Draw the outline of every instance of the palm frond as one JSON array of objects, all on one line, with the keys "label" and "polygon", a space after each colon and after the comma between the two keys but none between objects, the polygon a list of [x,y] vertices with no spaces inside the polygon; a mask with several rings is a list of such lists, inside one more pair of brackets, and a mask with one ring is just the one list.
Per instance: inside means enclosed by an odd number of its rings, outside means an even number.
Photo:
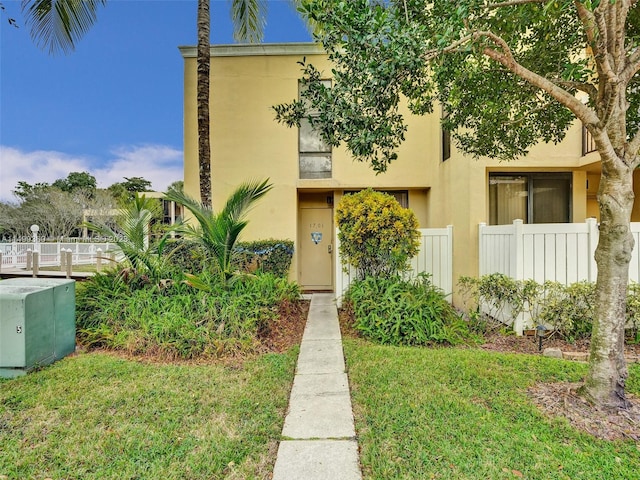
[{"label": "palm frond", "polygon": [[22,0],[21,8],[26,20],[26,24],[30,27],[31,36],[36,44],[43,49],[48,49],[49,53],[56,53],[61,52],[67,54],[74,50],[76,42],[84,36],[97,21],[97,12],[99,7],[106,5],[106,0]]},{"label": "palm frond", "polygon": [[199,228],[192,227],[185,231],[195,240],[205,247],[211,258],[217,265],[226,282],[233,275],[231,271],[231,255],[241,233],[248,223],[244,217],[251,206],[273,187],[267,180],[261,182],[257,181],[241,184],[229,197],[223,209],[216,215],[211,208],[206,207],[200,202],[179,191],[173,189],[165,193],[165,198],[183,205],[194,217],[199,224]]},{"label": "palm frond", "polygon": [[242,184],[232,193],[225,204],[221,213],[226,215],[235,220],[240,220],[246,214],[253,203],[254,203],[272,189],[272,185],[268,183],[269,178],[261,182],[255,181]]},{"label": "palm frond", "polygon": [[239,42],[257,43],[263,40],[264,33],[264,28],[266,24],[266,16],[267,4],[265,0],[232,0],[231,16],[234,26],[234,39]]}]

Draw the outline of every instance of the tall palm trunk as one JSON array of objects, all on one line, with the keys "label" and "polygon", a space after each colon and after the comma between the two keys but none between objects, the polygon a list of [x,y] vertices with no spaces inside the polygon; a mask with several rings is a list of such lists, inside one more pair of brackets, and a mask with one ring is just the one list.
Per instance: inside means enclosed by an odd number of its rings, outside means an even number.
[{"label": "tall palm trunk", "polygon": [[212,208],[211,175],[210,121],[209,107],[210,85],[210,0],[198,0],[197,25],[198,44],[197,49],[197,104],[198,126],[198,153],[200,196],[202,204],[207,207]]}]

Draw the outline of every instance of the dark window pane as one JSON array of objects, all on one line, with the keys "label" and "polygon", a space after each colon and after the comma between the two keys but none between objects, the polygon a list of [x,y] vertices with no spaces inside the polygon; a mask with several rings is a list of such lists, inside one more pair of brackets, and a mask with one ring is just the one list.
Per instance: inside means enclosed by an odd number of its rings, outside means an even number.
[{"label": "dark window pane", "polygon": [[555,178],[551,177],[541,178],[532,178],[533,192],[533,223],[565,223],[570,222],[571,188],[571,180],[568,178]]}]

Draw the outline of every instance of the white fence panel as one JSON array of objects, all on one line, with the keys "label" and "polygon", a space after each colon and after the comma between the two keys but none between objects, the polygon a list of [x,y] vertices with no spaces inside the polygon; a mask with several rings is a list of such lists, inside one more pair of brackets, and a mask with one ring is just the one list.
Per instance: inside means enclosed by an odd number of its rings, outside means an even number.
[{"label": "white fence panel", "polygon": [[[453,226],[448,226],[444,228],[438,228],[420,229],[421,239],[419,252],[411,261],[410,277],[414,277],[421,273],[427,273],[431,275],[432,282],[447,294],[451,294],[453,287]],[[343,295],[356,276],[355,268],[349,267],[345,269],[339,254],[339,242],[336,231],[335,243],[336,247],[336,296],[340,305]]]},{"label": "white fence panel", "polygon": [[95,263],[99,249],[104,257],[111,252],[116,252],[116,258],[121,257],[117,252],[117,248],[115,244],[108,242],[95,243],[77,242],[58,242],[50,243],[40,242],[36,243],[22,242],[10,242],[6,243],[0,243],[1,265],[2,268],[25,268],[27,263],[27,251],[35,251],[39,252],[40,266],[47,266],[60,265],[62,249],[66,251],[71,250],[72,254],[73,264],[91,264]]},{"label": "white fence panel", "polygon": [[[523,224],[521,220],[515,220],[512,225],[488,226],[480,223],[479,232],[479,276],[494,273],[503,273],[515,279],[533,279],[540,283],[548,280],[557,281],[566,285],[584,280],[595,281],[597,277],[597,269],[594,258],[595,251],[598,241],[598,227],[595,219],[587,219],[586,223],[556,224]],[[636,241],[630,265],[630,280],[640,283],[640,260],[638,252],[640,237],[640,223],[631,223],[631,231]]]}]

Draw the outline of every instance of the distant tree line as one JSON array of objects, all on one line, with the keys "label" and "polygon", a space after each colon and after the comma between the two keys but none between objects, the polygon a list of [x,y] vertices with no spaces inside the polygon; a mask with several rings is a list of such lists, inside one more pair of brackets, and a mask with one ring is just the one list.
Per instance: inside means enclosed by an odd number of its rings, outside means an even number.
[{"label": "distant tree line", "polygon": [[[56,238],[82,235],[82,223],[91,220],[106,224],[113,223],[117,209],[124,207],[132,201],[137,193],[152,191],[152,183],[141,177],[124,177],[124,181],[115,183],[105,189],[97,188],[96,177],[86,172],[72,172],[65,178],[58,179],[51,183],[40,182],[32,184],[25,181],[19,181],[14,190],[15,201],[4,202],[0,201],[0,236],[2,240],[22,239],[26,240],[31,238],[30,225],[37,224],[40,228],[39,235],[43,238]],[[174,182],[173,187],[180,187],[181,182]]]}]

